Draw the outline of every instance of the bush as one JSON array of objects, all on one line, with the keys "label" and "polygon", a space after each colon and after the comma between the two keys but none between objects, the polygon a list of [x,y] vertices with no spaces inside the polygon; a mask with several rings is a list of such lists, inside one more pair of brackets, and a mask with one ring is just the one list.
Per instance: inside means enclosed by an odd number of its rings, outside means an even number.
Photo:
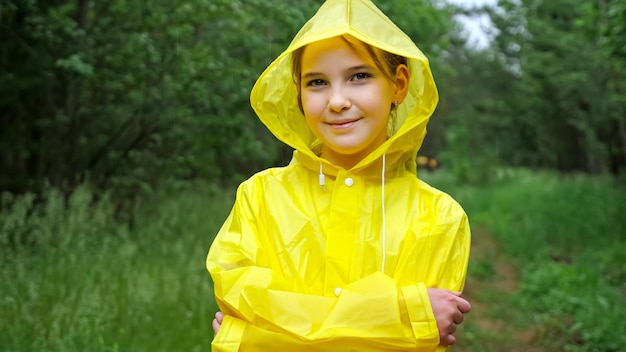
[{"label": "bush", "polygon": [[626,281],[626,204],[626,185],[613,178],[573,174],[566,175],[529,170],[500,170],[497,174],[503,177],[482,187],[454,184],[454,178],[443,174],[428,175],[430,183],[451,193],[466,208],[473,228],[483,225],[498,239],[504,251],[520,270],[520,289],[509,298],[508,303],[522,324],[531,324],[538,330],[540,342],[552,350],[577,351],[617,351],[626,344],[626,326],[621,322],[626,310],[624,303],[624,285]]},{"label": "bush", "polygon": [[212,337],[211,321],[216,309],[213,298],[211,280],[204,266],[207,251],[232,202],[232,193],[216,193],[212,187],[188,187],[175,194],[153,194],[145,204],[135,210],[133,226],[117,220],[106,196],[95,202],[92,192],[83,187],[72,193],[67,202],[56,190],[48,190],[38,202],[33,196],[13,197],[3,194],[3,209],[0,215],[0,253],[3,263],[0,269],[0,332],[0,344],[6,351],[115,351],[122,350],[143,351],[162,350],[209,351]]}]

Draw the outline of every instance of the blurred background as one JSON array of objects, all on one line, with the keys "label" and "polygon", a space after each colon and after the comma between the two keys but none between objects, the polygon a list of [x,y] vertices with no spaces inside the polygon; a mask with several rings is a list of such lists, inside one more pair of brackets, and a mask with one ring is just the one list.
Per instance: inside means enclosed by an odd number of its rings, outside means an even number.
[{"label": "blurred background", "polygon": [[[293,152],[268,133],[249,107],[249,92],[257,77],[322,3],[318,0],[263,1],[259,0],[0,1],[0,351],[208,351],[213,334],[210,323],[215,312],[211,281],[203,263],[212,239],[231,208],[237,184],[259,170],[288,163]],[[419,177],[454,196],[468,212],[473,230],[473,247],[466,293],[475,306],[459,333],[458,351],[622,351],[626,342],[626,198],[626,1],[522,0],[507,1],[377,0],[376,4],[419,45],[430,60],[441,97],[419,157]]]}]

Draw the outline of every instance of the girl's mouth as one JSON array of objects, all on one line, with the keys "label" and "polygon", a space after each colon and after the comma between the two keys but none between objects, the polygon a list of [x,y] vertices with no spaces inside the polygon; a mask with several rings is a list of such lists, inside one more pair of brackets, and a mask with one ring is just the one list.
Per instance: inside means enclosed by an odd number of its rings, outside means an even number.
[{"label": "girl's mouth", "polygon": [[329,122],[327,123],[331,128],[336,129],[346,129],[351,127],[357,123],[361,118],[354,120],[343,121]]}]

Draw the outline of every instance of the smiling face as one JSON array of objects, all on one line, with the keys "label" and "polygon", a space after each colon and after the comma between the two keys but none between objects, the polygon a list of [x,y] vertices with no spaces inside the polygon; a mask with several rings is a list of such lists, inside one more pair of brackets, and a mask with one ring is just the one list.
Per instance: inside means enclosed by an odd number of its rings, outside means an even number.
[{"label": "smiling face", "polygon": [[307,123],[312,131],[322,141],[322,156],[334,164],[349,169],[387,140],[387,124],[391,108],[394,101],[403,99],[408,81],[408,70],[405,65],[398,66],[392,82],[368,55],[364,44],[356,40],[348,42],[344,37],[336,37],[308,44],[302,53],[301,62],[300,87],[302,107]]}]

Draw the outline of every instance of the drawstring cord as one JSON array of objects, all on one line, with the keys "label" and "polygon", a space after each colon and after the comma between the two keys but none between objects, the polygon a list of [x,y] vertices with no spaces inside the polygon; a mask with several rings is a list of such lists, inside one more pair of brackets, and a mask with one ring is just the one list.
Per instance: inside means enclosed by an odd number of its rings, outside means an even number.
[{"label": "drawstring cord", "polygon": [[323,188],[321,189],[325,190],[325,175],[323,174],[322,163],[320,160],[319,169],[319,185]]},{"label": "drawstring cord", "polygon": [[382,219],[382,266],[381,270],[383,274],[385,272],[386,252],[386,227],[385,204],[385,180],[386,158],[386,153],[384,153],[382,160],[382,169],[381,176],[382,180],[381,189],[381,197]]}]

